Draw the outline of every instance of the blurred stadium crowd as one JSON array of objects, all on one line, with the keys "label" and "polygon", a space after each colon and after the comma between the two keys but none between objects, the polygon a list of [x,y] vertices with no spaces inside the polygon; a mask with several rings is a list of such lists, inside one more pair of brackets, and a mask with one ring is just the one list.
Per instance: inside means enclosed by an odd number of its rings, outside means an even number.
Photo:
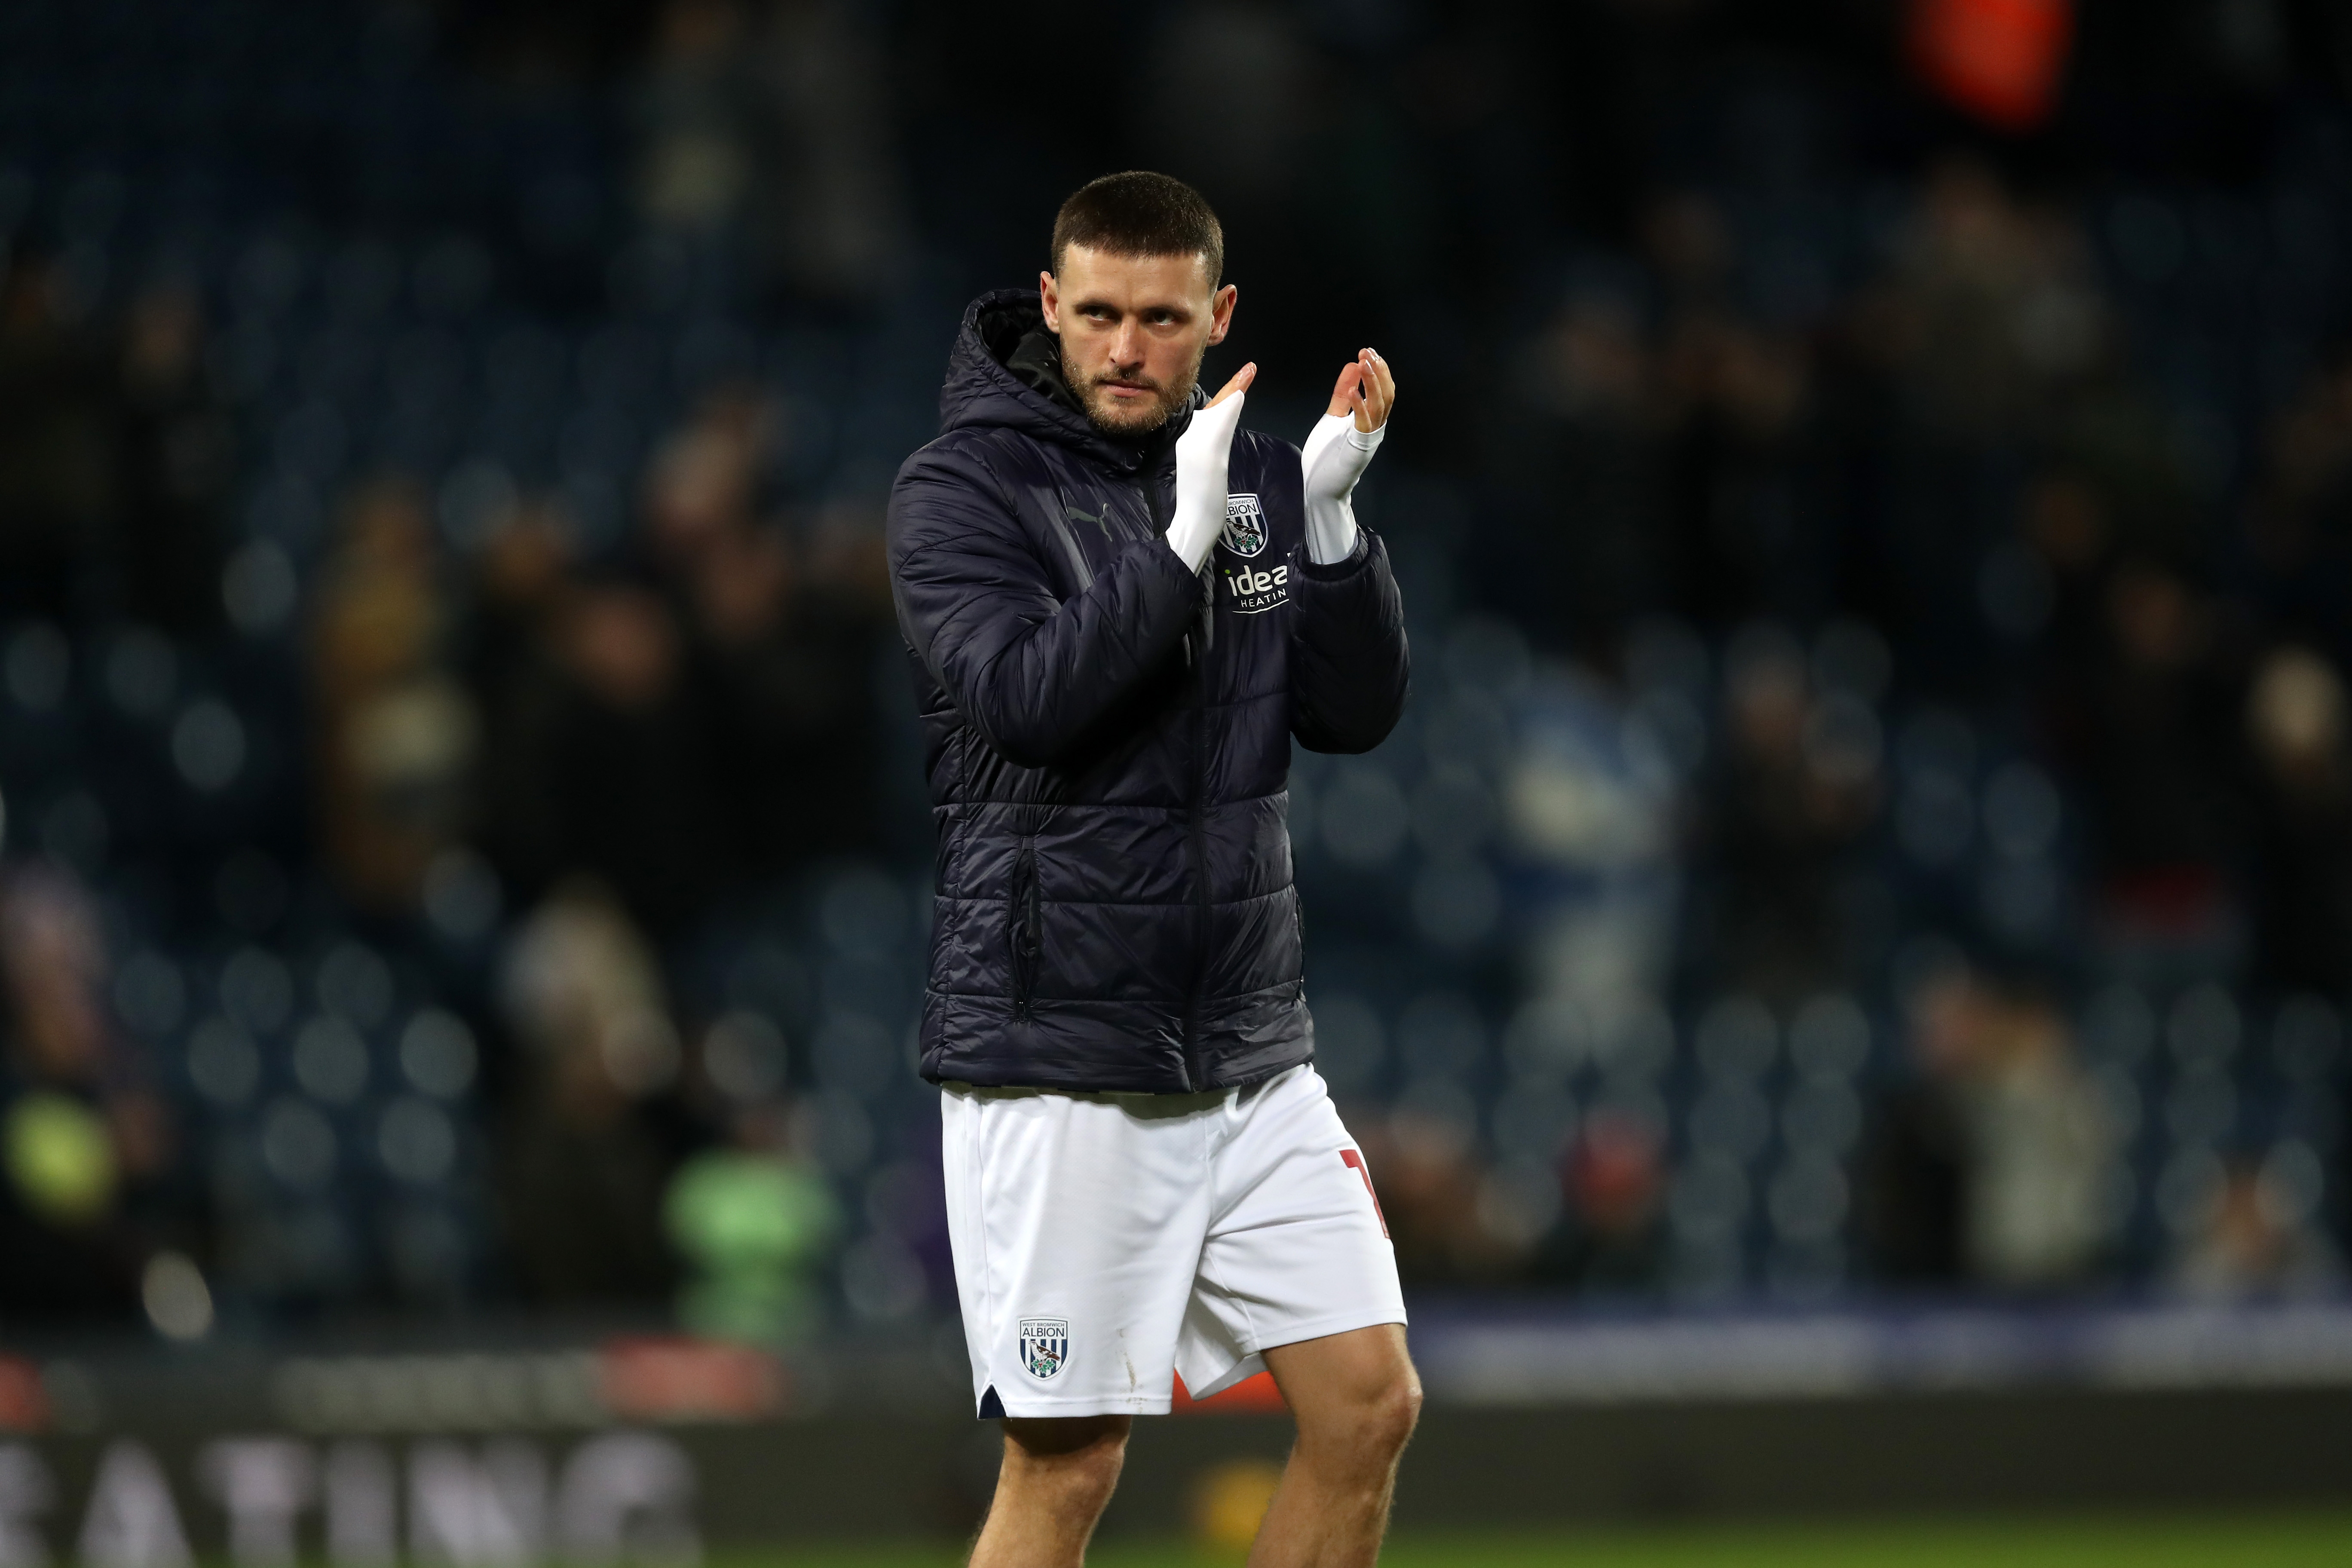
[{"label": "blurred stadium crowd", "polygon": [[[1197,182],[1225,216],[1243,353],[1270,367],[1255,424],[1303,435],[1327,364],[1377,342],[1407,388],[1391,461],[1360,503],[1405,576],[1417,693],[1398,736],[1366,758],[1299,757],[1293,812],[1322,1068],[1364,1142],[1410,1283],[1635,1302],[2168,1289],[2220,1297],[2335,1289],[2343,1275],[2342,1014],[2352,968],[2350,626],[2352,28],[2332,6],[2249,0],[2081,6],[2055,117],[1996,134],[1906,75],[1905,8],[1828,0],[1593,0],[1557,6],[1194,3],[1020,19],[940,3],[18,0],[0,10],[0,1325],[148,1319],[163,1332],[525,1304],[761,1340],[920,1320],[951,1304],[930,1093],[908,1065],[929,879],[910,710],[880,558],[880,502],[897,461],[930,434],[930,397],[963,300],[1033,275],[1059,196],[1106,167],[1156,165]],[[1125,63],[1103,81],[1069,63],[1081,36]]]}]

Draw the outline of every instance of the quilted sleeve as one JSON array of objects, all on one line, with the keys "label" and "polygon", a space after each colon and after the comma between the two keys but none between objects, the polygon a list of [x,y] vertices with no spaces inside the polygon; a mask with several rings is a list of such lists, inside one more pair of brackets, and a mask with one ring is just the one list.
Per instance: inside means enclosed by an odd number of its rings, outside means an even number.
[{"label": "quilted sleeve", "polygon": [[1310,751],[1360,753],[1385,740],[1402,713],[1409,688],[1410,662],[1400,594],[1382,542],[1369,530],[1359,529],[1360,550],[1349,560],[1321,566],[1307,559],[1303,548],[1294,561],[1291,674],[1293,734]]},{"label": "quilted sleeve", "polygon": [[951,446],[932,445],[909,458],[894,483],[887,519],[893,595],[902,634],[969,723],[1008,761],[1027,767],[1050,766],[1066,758],[1091,728],[1171,657],[1196,614],[1202,585],[1161,539],[1132,542],[1073,598],[1059,599],[1045,563],[984,467]]}]

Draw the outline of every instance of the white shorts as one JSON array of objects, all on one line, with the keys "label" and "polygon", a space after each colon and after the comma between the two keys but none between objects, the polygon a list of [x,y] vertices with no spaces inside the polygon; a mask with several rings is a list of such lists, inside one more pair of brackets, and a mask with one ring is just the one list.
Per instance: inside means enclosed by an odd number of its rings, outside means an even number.
[{"label": "white shorts", "polygon": [[941,1098],[948,1218],[979,1415],[1047,1416],[1167,1413],[1176,1371],[1194,1397],[1206,1398],[1262,1370],[1266,1348],[1406,1319],[1393,1256],[1361,1156],[1312,1068],[1304,1064],[1247,1089],[1188,1095],[1072,1093],[946,1084]]}]

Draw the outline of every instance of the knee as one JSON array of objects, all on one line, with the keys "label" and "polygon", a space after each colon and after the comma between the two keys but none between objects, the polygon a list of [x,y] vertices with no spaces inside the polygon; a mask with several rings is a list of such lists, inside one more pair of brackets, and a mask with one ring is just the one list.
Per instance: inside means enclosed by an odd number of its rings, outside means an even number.
[{"label": "knee", "polygon": [[1397,1377],[1388,1380],[1373,1394],[1363,1413],[1363,1431],[1366,1443],[1391,1461],[1402,1451],[1415,1429],[1423,1404],[1423,1390],[1418,1377],[1408,1365]]},{"label": "knee", "polygon": [[1131,1423],[1125,1417],[1105,1417],[1005,1422],[1005,1470],[1024,1488],[1050,1490],[1073,1507],[1091,1507],[1097,1513],[1108,1500],[1119,1477]]},{"label": "knee", "polygon": [[1301,1411],[1300,1434],[1302,1440],[1317,1447],[1341,1449],[1379,1468],[1392,1465],[1406,1446],[1417,1424],[1423,1396],[1418,1377],[1408,1363],[1390,1374],[1350,1390],[1349,1396],[1318,1412],[1311,1423]]}]

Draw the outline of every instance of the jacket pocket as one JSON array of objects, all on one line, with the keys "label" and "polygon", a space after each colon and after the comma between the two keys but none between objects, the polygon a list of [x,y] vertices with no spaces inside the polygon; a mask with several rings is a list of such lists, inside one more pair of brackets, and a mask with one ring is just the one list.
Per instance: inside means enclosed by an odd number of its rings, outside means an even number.
[{"label": "jacket pocket", "polygon": [[1029,1015],[1042,945],[1042,910],[1033,837],[1023,837],[1013,872],[1008,905],[1007,934],[1013,981],[1013,1001],[1016,1017]]}]

